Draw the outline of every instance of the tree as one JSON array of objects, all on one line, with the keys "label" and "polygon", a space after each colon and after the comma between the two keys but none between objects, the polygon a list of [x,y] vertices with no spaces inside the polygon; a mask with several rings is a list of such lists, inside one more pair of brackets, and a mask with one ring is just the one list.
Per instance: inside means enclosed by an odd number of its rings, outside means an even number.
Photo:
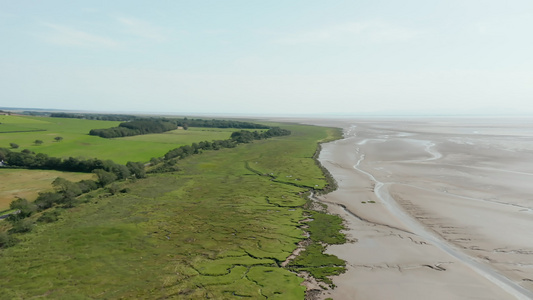
[{"label": "tree", "polygon": [[144,164],[139,162],[127,162],[127,164],[126,165],[129,170],[131,174],[137,178],[145,178],[146,176],[146,172],[144,166]]},{"label": "tree", "polygon": [[47,211],[42,214],[37,220],[37,222],[44,223],[51,223],[56,221],[60,218],[58,218],[59,214],[60,214],[58,210],[54,210],[52,211]]},{"label": "tree", "polygon": [[254,139],[254,135],[253,133],[249,131],[241,130],[242,131],[237,131],[232,133],[231,135],[231,139],[236,141],[238,143],[249,143],[253,141]]},{"label": "tree", "polygon": [[83,193],[78,185],[78,184],[72,182],[68,180],[61,177],[57,177],[52,183],[52,185],[58,193],[63,194],[64,197],[67,198],[75,197]]},{"label": "tree", "polygon": [[73,207],[74,205],[75,198],[83,193],[79,185],[63,178],[57,177],[52,183],[58,194],[59,194],[63,197],[57,203],[61,203],[68,207]]},{"label": "tree", "polygon": [[28,219],[20,219],[14,222],[13,221],[12,227],[9,231],[9,232],[14,233],[22,233],[29,232],[33,229],[34,225],[32,221]]},{"label": "tree", "polygon": [[59,203],[63,200],[63,196],[61,194],[53,192],[41,192],[43,193],[39,193],[39,195],[37,199],[33,202],[37,205],[40,210],[43,210],[52,207],[55,203]]},{"label": "tree", "polygon": [[40,145],[44,142],[42,140],[38,140],[38,139],[34,141],[34,144],[36,145]]},{"label": "tree", "polygon": [[14,237],[10,235],[6,232],[0,232],[0,248],[5,248],[13,246],[17,241]]},{"label": "tree", "polygon": [[92,190],[96,190],[98,187],[98,185],[96,181],[92,180],[83,180],[77,183],[77,184],[83,193],[86,193]]},{"label": "tree", "polygon": [[117,176],[113,173],[112,172],[108,172],[102,169],[96,169],[92,171],[97,175],[100,186],[105,186],[117,180]]},{"label": "tree", "polygon": [[130,171],[128,167],[124,165],[116,164],[114,164],[110,171],[120,180],[128,178],[130,175]]},{"label": "tree", "polygon": [[10,147],[13,149],[15,149],[19,148],[19,145],[15,143],[10,143]]},{"label": "tree", "polygon": [[107,186],[107,191],[113,195],[117,194],[120,190],[120,185],[115,182],[114,182]]},{"label": "tree", "polygon": [[32,214],[36,212],[37,208],[37,206],[23,198],[18,198],[10,203],[10,209],[15,210],[17,210],[17,213],[10,215],[10,219],[15,220],[22,219],[28,217]]},{"label": "tree", "polygon": [[9,149],[5,148],[0,148],[0,160],[2,161],[6,159],[11,152]]},{"label": "tree", "polygon": [[54,140],[57,140],[55,141],[59,142],[63,140],[63,137],[59,136],[55,137]]}]

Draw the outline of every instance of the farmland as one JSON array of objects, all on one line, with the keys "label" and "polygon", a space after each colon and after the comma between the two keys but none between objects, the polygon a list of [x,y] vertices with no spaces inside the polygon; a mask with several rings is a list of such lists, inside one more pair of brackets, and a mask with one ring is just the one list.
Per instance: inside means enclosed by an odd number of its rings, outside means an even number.
[{"label": "farmland", "polygon": [[[203,128],[190,128],[186,130],[176,130],[160,134],[145,135],[121,138],[107,139],[88,135],[89,131],[96,128],[105,128],[117,126],[121,122],[111,121],[103,121],[76,119],[18,116],[10,116],[0,115],[0,147],[10,148],[10,143],[18,144],[20,148],[57,157],[74,157],[108,159],[124,164],[129,161],[148,161],[153,157],[159,157],[163,155],[169,150],[184,145],[207,140],[228,139],[233,129]],[[39,145],[34,143],[37,139],[44,142]],[[54,137],[63,137],[61,141],[56,141]]]}]

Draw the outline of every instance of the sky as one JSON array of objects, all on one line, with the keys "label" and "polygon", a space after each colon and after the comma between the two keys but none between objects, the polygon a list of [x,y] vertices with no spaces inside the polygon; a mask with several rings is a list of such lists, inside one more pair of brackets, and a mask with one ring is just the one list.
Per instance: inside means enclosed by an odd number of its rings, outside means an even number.
[{"label": "sky", "polygon": [[258,1],[254,0],[92,1],[51,0],[43,1],[22,1],[0,0],[0,106],[93,111],[276,115],[453,114],[533,114],[533,0],[356,0],[344,1],[286,0]]}]

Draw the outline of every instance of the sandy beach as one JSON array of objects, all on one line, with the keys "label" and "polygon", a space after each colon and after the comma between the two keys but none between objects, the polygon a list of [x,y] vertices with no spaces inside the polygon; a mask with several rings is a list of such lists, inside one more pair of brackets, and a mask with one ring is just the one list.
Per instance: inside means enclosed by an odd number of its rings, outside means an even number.
[{"label": "sandy beach", "polygon": [[323,145],[319,160],[332,174],[338,183],[338,190],[317,199],[329,205],[331,212],[341,215],[346,221],[349,244],[329,246],[327,251],[347,261],[347,273],[332,279],[337,288],[322,292],[320,298],[352,299],[533,299],[533,155],[533,119],[480,118],[386,119],[369,119],[321,120],[312,123],[344,128],[344,139]]}]

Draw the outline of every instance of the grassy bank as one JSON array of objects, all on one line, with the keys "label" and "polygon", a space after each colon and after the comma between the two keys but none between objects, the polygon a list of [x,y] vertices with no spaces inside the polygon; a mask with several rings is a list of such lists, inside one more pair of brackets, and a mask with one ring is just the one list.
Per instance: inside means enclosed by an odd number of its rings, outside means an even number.
[{"label": "grassy bank", "polygon": [[305,288],[299,285],[302,279],[280,265],[305,237],[300,228],[306,212],[303,208],[309,188],[324,188],[328,183],[313,159],[318,141],[331,138],[334,131],[318,127],[293,125],[284,127],[294,132],[291,136],[258,141],[235,148],[209,151],[178,161],[176,172],[150,175],[147,179],[121,183],[129,191],[112,196],[101,190],[83,196],[86,203],[69,210],[56,209],[60,215],[59,221],[47,224],[39,223],[31,233],[15,235],[20,241],[16,246],[0,250],[0,289],[4,298],[28,298],[41,296],[56,299],[115,298],[163,298],[194,299],[199,298],[226,299],[249,297],[255,299],[303,299]]}]

